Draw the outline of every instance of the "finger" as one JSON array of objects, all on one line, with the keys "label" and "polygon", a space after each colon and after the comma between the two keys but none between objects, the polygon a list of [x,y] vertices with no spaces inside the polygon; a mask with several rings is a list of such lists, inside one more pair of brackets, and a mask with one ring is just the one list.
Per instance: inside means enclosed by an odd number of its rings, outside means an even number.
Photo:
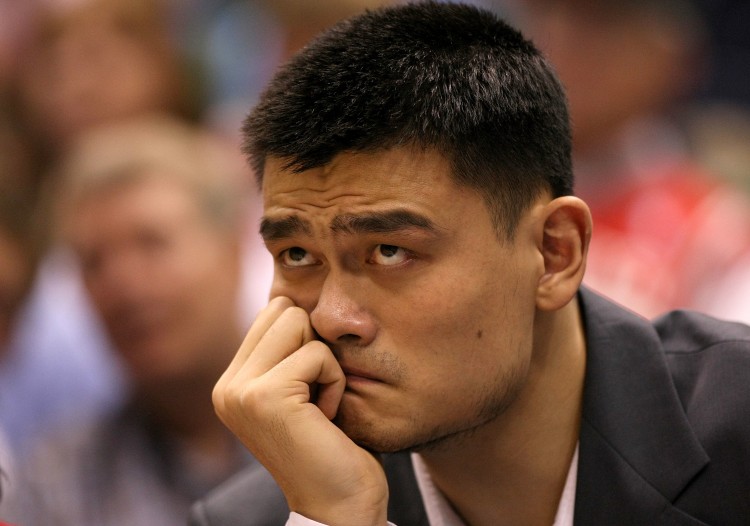
[{"label": "finger", "polygon": [[314,332],[311,326],[308,314],[302,309],[298,307],[289,307],[281,313],[262,336],[251,353],[247,358],[243,367],[246,377],[251,378],[258,377],[268,371],[309,342],[314,340]]},{"label": "finger", "polygon": [[271,299],[266,307],[259,313],[245,337],[236,354],[226,371],[224,375],[231,378],[242,366],[257,345],[258,342],[271,326],[286,309],[294,306],[293,301],[286,297],[281,296]]},{"label": "finger", "polygon": [[271,299],[266,307],[259,313],[245,337],[237,352],[227,368],[217,382],[212,393],[212,398],[214,406],[219,413],[223,412],[224,406],[224,393],[228,384],[241,368],[263,335],[285,310],[294,306],[293,301],[286,297],[280,296]]},{"label": "finger", "polygon": [[280,380],[280,386],[289,381],[296,382],[301,404],[311,402],[310,385],[318,385],[317,399],[315,403],[328,420],[332,420],[336,415],[346,384],[346,378],[342,369],[328,346],[317,340],[308,342],[295,352],[284,359],[268,373],[269,380]]},{"label": "finger", "polygon": [[[214,390],[216,411],[221,420],[250,447],[258,438],[257,433],[264,435],[271,432],[280,441],[289,434],[278,423],[279,415],[304,414],[313,421],[331,420],[335,415],[347,381],[344,374],[329,348],[321,341],[311,341],[284,358],[264,374],[259,376],[251,364],[245,363],[235,376],[228,380],[224,388]],[[321,405],[316,409],[311,403],[311,384],[324,386],[326,392]],[[276,422],[271,429],[263,428],[263,422]]]}]

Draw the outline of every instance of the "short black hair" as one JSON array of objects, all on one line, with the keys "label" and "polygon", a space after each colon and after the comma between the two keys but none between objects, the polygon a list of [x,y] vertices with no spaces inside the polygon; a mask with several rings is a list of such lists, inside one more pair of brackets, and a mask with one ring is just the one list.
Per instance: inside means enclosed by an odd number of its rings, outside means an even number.
[{"label": "short black hair", "polygon": [[455,181],[477,190],[485,200],[498,232],[512,240],[518,220],[534,199],[547,190],[554,197],[571,194],[573,183],[569,118],[564,92],[552,69],[532,43],[493,13],[468,5],[422,2],[373,10],[341,22],[321,34],[280,69],[243,125],[244,148],[261,184],[266,157],[276,157],[287,161],[286,167],[298,171],[323,166],[339,153],[373,151],[406,145],[437,149],[450,163]]}]

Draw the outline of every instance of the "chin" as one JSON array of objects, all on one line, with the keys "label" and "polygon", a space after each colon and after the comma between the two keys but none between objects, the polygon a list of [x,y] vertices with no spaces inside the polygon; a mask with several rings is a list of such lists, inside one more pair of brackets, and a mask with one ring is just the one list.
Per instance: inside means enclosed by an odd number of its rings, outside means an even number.
[{"label": "chin", "polygon": [[496,416],[494,412],[489,415],[476,415],[430,427],[412,416],[398,419],[393,416],[367,416],[363,410],[356,410],[343,404],[333,422],[358,445],[370,451],[379,453],[414,452],[434,452],[457,447],[465,447],[474,435]]},{"label": "chin", "polygon": [[348,411],[344,408],[340,408],[339,412],[333,422],[353,441],[361,447],[370,451],[380,453],[391,453],[408,448],[409,437],[400,430],[385,422],[383,418],[365,418],[360,411]]},{"label": "chin", "polygon": [[369,418],[363,415],[361,411],[348,411],[340,410],[333,422],[355,443],[366,450],[378,453],[394,453],[404,451],[415,451],[423,449],[427,446],[441,441],[444,435],[438,430],[416,430],[414,419],[404,419],[400,424],[398,420],[388,420],[383,417],[375,417]]}]

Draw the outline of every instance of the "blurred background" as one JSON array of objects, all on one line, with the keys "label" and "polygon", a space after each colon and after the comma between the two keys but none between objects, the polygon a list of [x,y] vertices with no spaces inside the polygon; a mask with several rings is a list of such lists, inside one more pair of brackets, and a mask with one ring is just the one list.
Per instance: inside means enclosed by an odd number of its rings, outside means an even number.
[{"label": "blurred background", "polygon": [[[179,524],[187,501],[233,470],[210,467],[227,464],[231,448],[218,437],[193,432],[210,426],[210,410],[199,419],[162,411],[153,399],[177,400],[186,392],[191,344],[184,342],[185,367],[165,366],[161,376],[147,380],[131,358],[154,342],[134,351],[126,332],[169,334],[168,322],[201,290],[188,274],[198,270],[172,266],[179,256],[179,232],[166,231],[155,211],[167,210],[172,196],[195,196],[178,185],[108,187],[82,199],[69,179],[93,166],[106,174],[168,172],[193,180],[186,165],[204,166],[191,156],[211,141],[211,167],[204,170],[240,196],[239,267],[231,316],[242,334],[267,298],[272,266],[256,234],[260,210],[257,192],[239,151],[241,122],[278,66],[326,26],[362,10],[396,2],[377,0],[0,0],[0,468],[0,516],[22,517],[23,524],[128,524],[122,503],[139,499],[131,473],[122,475],[121,504],[70,496],[50,503],[45,517],[34,519],[15,496],[34,488],[46,493],[28,459],[68,440],[66,431],[95,424],[111,433],[98,444],[77,445],[80,454],[99,446],[108,460],[126,450],[124,464],[144,464],[174,514],[149,523]],[[649,318],[674,307],[695,309],[750,323],[750,4],[742,0],[488,0],[470,2],[495,11],[521,29],[547,56],[565,85],[570,101],[578,194],[591,205],[596,227],[585,283]],[[79,242],[83,234],[62,228],[72,217],[70,202],[79,213],[94,202],[111,204],[87,215],[87,246]],[[129,441],[112,432],[136,406],[139,441]],[[107,278],[106,294],[91,273],[105,259],[119,271]],[[94,487],[104,467],[93,463],[75,475]],[[187,316],[210,335],[208,314],[196,310]],[[210,394],[211,378],[191,378],[196,392]],[[173,438],[187,453],[176,459],[163,452]],[[110,319],[134,310],[139,313],[124,329]],[[144,141],[176,155],[155,161]],[[218,254],[228,246],[217,232],[208,246]],[[59,465],[59,481],[73,467]],[[157,196],[163,199],[163,208],[150,208]],[[121,236],[132,244],[106,243]],[[127,230],[115,222],[128,217]],[[93,259],[94,238],[101,242]],[[230,358],[220,357],[217,370]]]}]

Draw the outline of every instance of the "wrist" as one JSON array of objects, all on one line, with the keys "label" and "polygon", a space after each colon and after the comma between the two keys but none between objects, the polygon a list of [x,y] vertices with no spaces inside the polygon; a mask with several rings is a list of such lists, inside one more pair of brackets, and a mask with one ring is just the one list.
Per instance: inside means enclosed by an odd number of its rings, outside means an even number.
[{"label": "wrist", "polygon": [[354,502],[340,502],[332,503],[328,501],[324,502],[320,501],[316,502],[296,505],[289,503],[291,512],[306,518],[312,522],[300,523],[300,526],[304,524],[311,526],[320,524],[327,526],[383,526],[387,524],[387,497],[376,501],[364,502],[360,501]]},{"label": "wrist", "polygon": [[[337,526],[337,525],[329,523],[320,522],[307,517],[299,513],[295,512],[291,512],[288,520],[285,526]],[[380,526],[384,524],[388,526],[397,526],[390,522],[387,521],[382,523],[376,523]]]}]

